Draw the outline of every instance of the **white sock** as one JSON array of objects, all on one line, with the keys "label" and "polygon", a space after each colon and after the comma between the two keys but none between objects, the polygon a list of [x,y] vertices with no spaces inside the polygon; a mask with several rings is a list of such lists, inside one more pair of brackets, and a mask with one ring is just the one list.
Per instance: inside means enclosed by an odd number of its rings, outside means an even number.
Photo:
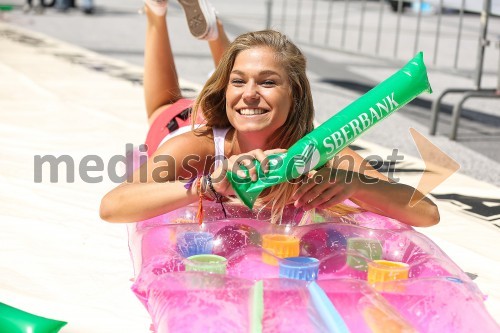
[{"label": "white sock", "polygon": [[144,2],[153,13],[158,16],[165,16],[167,9],[167,0],[143,0]]}]

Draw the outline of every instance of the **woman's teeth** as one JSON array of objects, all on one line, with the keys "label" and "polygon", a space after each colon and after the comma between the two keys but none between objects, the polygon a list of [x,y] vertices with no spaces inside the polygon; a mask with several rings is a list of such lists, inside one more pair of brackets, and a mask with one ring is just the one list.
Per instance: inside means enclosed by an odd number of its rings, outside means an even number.
[{"label": "woman's teeth", "polygon": [[259,115],[267,112],[266,110],[260,109],[240,109],[239,112],[242,115]]}]

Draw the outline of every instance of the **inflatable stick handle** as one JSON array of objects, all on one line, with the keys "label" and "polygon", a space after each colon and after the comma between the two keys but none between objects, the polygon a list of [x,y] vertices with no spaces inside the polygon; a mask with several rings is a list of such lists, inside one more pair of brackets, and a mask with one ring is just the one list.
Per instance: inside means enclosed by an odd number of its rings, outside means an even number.
[{"label": "inflatable stick handle", "polygon": [[250,315],[251,316],[250,320],[251,326],[250,333],[262,333],[263,329],[262,321],[263,317],[264,307],[264,294],[263,287],[264,289],[263,281],[259,279],[252,288],[252,299]]},{"label": "inflatable stick handle", "polygon": [[308,286],[309,291],[311,295],[311,299],[313,304],[317,310],[320,316],[327,328],[328,332],[337,333],[349,333],[350,331],[339,313],[328,297],[320,286],[315,282],[311,282]]}]

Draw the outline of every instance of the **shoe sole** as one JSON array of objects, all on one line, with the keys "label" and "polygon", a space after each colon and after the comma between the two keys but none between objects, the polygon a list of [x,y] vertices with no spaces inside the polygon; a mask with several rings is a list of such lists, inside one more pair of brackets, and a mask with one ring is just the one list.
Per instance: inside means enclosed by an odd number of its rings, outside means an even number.
[{"label": "shoe sole", "polygon": [[206,36],[208,32],[208,23],[203,12],[198,0],[178,0],[184,10],[188,24],[189,29],[192,35],[197,38],[202,38]]}]

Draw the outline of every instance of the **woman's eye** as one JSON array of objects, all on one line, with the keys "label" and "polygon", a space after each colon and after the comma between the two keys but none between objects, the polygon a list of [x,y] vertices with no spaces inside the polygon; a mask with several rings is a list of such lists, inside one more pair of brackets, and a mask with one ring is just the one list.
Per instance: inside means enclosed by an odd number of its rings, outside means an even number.
[{"label": "woman's eye", "polygon": [[264,87],[265,86],[269,86],[267,87],[271,86],[274,86],[275,84],[275,82],[271,80],[267,80],[263,82]]},{"label": "woman's eye", "polygon": [[231,82],[231,84],[238,86],[240,86],[244,84],[244,81],[240,79],[232,79]]}]

